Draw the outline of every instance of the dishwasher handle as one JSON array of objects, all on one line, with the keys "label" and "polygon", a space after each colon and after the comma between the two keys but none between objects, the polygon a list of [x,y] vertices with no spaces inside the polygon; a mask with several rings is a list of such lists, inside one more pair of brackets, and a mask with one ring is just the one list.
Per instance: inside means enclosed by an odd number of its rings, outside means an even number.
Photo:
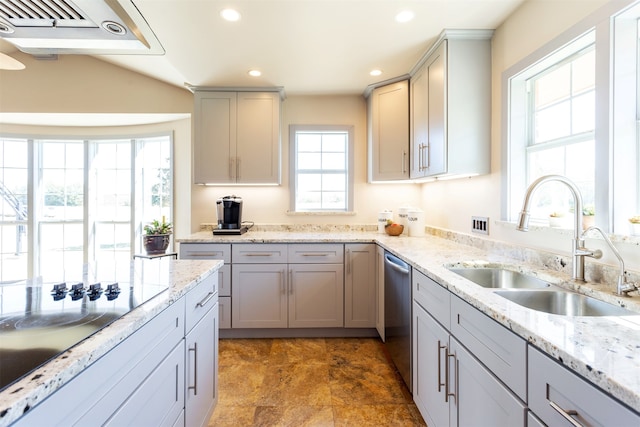
[{"label": "dishwasher handle", "polygon": [[396,257],[385,252],[385,266],[390,267],[403,274],[408,275],[410,272],[410,268],[408,264]]}]

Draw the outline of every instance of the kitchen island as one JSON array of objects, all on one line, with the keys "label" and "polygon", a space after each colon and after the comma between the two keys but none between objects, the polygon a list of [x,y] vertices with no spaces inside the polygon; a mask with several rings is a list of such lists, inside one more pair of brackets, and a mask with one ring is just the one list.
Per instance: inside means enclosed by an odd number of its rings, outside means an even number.
[{"label": "kitchen island", "polygon": [[[473,236],[436,231],[424,237],[392,237],[369,230],[315,230],[283,230],[252,230],[240,236],[213,236],[210,231],[199,232],[177,241],[189,245],[207,243],[234,245],[264,243],[374,243],[396,255],[411,265],[415,271],[421,273],[504,327],[572,372],[585,379],[635,411],[640,413],[640,298],[635,292],[630,298],[621,298],[611,294],[611,286],[595,283],[581,283],[572,281],[566,271],[550,269],[549,265],[563,266],[571,262],[566,256],[560,263],[558,254],[542,254],[530,249],[515,247]],[[598,298],[634,311],[638,315],[591,317],[554,315],[526,308],[497,295],[489,289],[483,288],[449,270],[453,267],[493,267],[506,268],[534,275],[555,285]]]},{"label": "kitchen island", "polygon": [[[185,319],[185,299],[190,297],[194,290],[202,288],[209,300],[217,296],[217,276],[215,272],[222,266],[222,261],[210,260],[193,261],[155,260],[145,260],[139,259],[131,263],[131,287],[144,287],[146,283],[163,286],[164,290],[147,301],[133,309],[8,386],[0,394],[0,426],[8,426],[22,418],[28,418],[38,412],[41,404],[45,406],[69,389],[69,385],[75,381],[115,353],[114,349],[120,348],[125,344],[130,346],[140,355],[149,350],[144,348],[145,343],[136,343],[134,337],[142,336],[141,331],[146,331],[146,337],[155,345],[153,329],[149,330],[149,326],[164,316],[175,331],[172,336],[179,342],[184,342],[185,324],[189,326],[189,308],[186,313],[187,321],[174,319]],[[169,342],[174,349],[173,353],[184,361],[183,343],[180,348]],[[91,392],[86,394],[81,392],[77,397],[77,402],[87,399],[92,399]],[[207,330],[208,334],[217,339],[217,323]],[[128,358],[133,363],[138,354],[124,354],[125,364]],[[120,371],[107,372],[107,377],[116,378]],[[107,406],[95,396],[96,406]],[[93,376],[84,375],[86,381],[91,382]],[[217,306],[209,304],[207,310],[215,306],[217,315]],[[52,425],[59,424],[51,420]],[[66,412],[63,407],[59,412]],[[171,316],[164,315],[171,312]]]}]

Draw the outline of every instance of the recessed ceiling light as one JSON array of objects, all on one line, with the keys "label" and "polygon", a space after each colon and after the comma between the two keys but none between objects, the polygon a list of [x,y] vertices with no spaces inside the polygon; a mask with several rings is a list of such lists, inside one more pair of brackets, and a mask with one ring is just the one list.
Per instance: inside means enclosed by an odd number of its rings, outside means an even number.
[{"label": "recessed ceiling light", "polygon": [[380,76],[382,74],[382,70],[376,69],[373,70],[369,72],[371,73],[368,73],[372,76]]},{"label": "recessed ceiling light", "polygon": [[400,12],[396,15],[395,20],[400,23],[411,21],[414,17],[415,16],[413,12],[409,10],[405,10]]},{"label": "recessed ceiling light", "polygon": [[221,17],[226,20],[232,22],[238,21],[241,17],[240,13],[237,11],[233,9],[223,9],[220,13]]},{"label": "recessed ceiling light", "polygon": [[254,69],[248,71],[248,74],[253,77],[258,77],[262,74],[260,70]]}]

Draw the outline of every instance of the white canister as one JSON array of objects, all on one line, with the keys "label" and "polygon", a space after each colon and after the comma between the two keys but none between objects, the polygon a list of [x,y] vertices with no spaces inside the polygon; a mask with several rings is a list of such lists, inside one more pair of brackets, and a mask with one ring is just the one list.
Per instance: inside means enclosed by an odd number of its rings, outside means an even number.
[{"label": "white canister", "polygon": [[408,212],[414,208],[406,207],[400,207],[398,210],[398,224],[402,224],[405,228],[408,227],[408,222],[407,220]]},{"label": "white canister", "polygon": [[385,210],[378,213],[378,232],[381,233],[385,233],[385,227],[387,223],[387,220],[393,220],[393,212],[390,210]]},{"label": "white canister", "polygon": [[425,216],[424,211],[417,209],[413,209],[407,212],[408,232],[409,237],[421,237],[425,235]]}]

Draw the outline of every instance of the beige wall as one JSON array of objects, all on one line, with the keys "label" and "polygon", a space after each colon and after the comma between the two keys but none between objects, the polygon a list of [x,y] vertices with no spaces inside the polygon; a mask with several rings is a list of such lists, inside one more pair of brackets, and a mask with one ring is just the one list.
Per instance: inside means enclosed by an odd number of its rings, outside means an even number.
[{"label": "beige wall", "polygon": [[[420,205],[420,187],[415,184],[367,184],[366,102],[362,96],[291,96],[284,101],[282,107],[282,178],[280,186],[250,187],[193,186],[192,209],[192,230],[197,231],[200,223],[211,223],[216,221],[215,201],[218,197],[233,194],[243,197],[243,220],[264,224],[376,224],[377,214],[382,209],[394,209],[399,206],[410,203]],[[354,183],[355,196],[354,205],[355,215],[288,215],[290,201],[289,180],[289,126],[294,124],[301,125],[315,124],[338,125],[353,125],[355,142]]]}]

